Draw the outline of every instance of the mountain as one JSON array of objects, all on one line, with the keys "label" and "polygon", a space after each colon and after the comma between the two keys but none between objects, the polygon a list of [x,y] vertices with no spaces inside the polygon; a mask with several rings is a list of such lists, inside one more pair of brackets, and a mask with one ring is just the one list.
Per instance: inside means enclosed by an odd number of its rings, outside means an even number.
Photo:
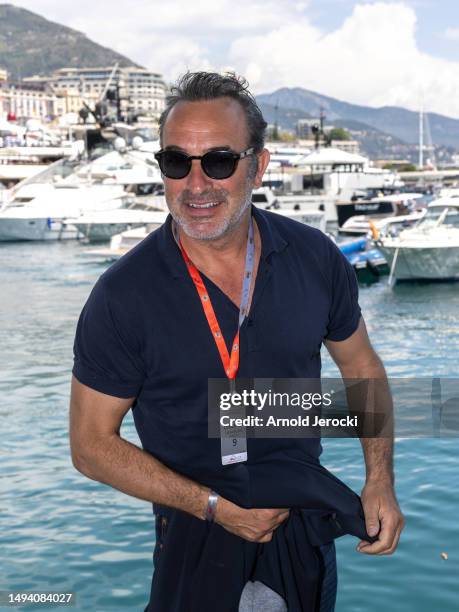
[{"label": "mountain", "polygon": [[[402,158],[416,161],[417,151],[413,145],[409,145],[399,138],[356,120],[336,119],[329,121],[327,116],[325,124],[325,128],[329,125],[345,128],[350,134],[353,139],[359,142],[361,152],[371,158],[388,159]],[[258,103],[268,124],[278,124],[281,129],[294,130],[297,120],[307,118],[317,118],[319,113],[311,114],[307,112],[292,108],[276,107],[271,104],[263,102],[257,97]]]},{"label": "mountain", "polygon": [[36,74],[47,75],[57,69],[65,67],[86,67],[109,66],[114,65],[117,61],[122,66],[137,66],[130,59],[90,40],[81,32],[48,20],[30,11],[8,4],[0,4],[0,68],[7,68],[11,78],[16,80]]},{"label": "mountain", "polygon": [[[276,105],[278,109],[279,125],[289,129],[294,129],[294,121],[281,123],[280,116],[299,117],[318,117],[321,107],[325,114],[327,122],[337,126],[339,120],[343,126],[348,121],[366,125],[367,130],[374,130],[390,135],[398,141],[408,144],[417,144],[419,136],[419,114],[399,107],[388,106],[377,108],[351,104],[340,100],[301,88],[282,88],[270,94],[262,94],[256,97],[263,111],[266,107],[269,115]],[[459,150],[459,120],[433,113],[428,114],[432,140],[435,145],[441,145],[453,147]]]}]

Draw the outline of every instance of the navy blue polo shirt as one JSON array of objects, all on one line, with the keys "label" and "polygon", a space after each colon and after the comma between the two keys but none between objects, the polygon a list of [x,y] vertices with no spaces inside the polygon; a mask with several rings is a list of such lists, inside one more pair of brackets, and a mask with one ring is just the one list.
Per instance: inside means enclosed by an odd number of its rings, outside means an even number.
[{"label": "navy blue polo shirt", "polygon": [[[208,378],[225,378],[221,359],[207,323],[198,294],[173,237],[170,214],[165,223],[112,266],[99,278],[84,307],[78,323],[74,347],[75,359],[73,373],[80,382],[102,393],[123,398],[134,398],[133,417],[143,448],[173,469],[210,487],[223,478],[230,500],[250,508],[250,464],[259,462],[274,452],[317,462],[322,448],[319,439],[248,439],[248,464],[221,465],[220,440],[207,438],[207,406]],[[356,330],[359,322],[358,287],[353,269],[333,242],[320,231],[277,214],[251,207],[260,232],[262,250],[250,312],[240,329],[240,364],[238,374],[241,378],[320,377],[321,363],[320,352],[323,340],[343,341]],[[202,274],[227,346],[231,346],[238,324],[238,307],[211,281]]]}]

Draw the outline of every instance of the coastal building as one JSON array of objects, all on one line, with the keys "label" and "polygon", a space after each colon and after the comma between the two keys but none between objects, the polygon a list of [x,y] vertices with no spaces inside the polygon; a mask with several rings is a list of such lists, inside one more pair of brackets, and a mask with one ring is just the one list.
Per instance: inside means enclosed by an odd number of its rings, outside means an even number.
[{"label": "coastal building", "polygon": [[0,81],[0,117],[4,117],[12,115],[18,118],[25,118],[48,119],[53,118],[56,113],[56,97],[52,90],[48,85],[41,83],[29,83],[9,81]]},{"label": "coastal building", "polygon": [[333,125],[328,125],[324,126],[325,115],[319,117],[303,118],[297,121],[295,127],[295,131],[299,142],[302,146],[314,149],[317,143],[320,147],[329,146],[339,149],[348,153],[358,155],[359,153],[359,143],[357,140],[345,139],[333,139],[333,133],[336,127]]},{"label": "coastal building", "polygon": [[321,120],[318,118],[305,118],[299,119],[296,123],[296,133],[298,138],[301,139],[308,140],[313,139],[313,133],[312,128],[315,126],[320,126]]},{"label": "coastal building", "polygon": [[119,67],[115,69],[107,67],[99,68],[63,68],[55,72],[47,79],[57,96],[64,97],[66,107],[75,112],[79,99],[93,105],[99,100],[109,84],[116,89],[119,96],[121,109],[126,113],[138,115],[158,117],[165,105],[166,85],[160,74],[136,67]]},{"label": "coastal building", "polygon": [[35,118],[50,119],[72,113],[78,114],[85,104],[94,108],[106,92],[107,88],[116,93],[117,101],[111,103],[119,104],[119,110],[126,118],[130,116],[145,117],[156,120],[164,108],[167,87],[160,74],[136,67],[116,68],[107,67],[105,68],[64,68],[56,71],[50,76],[38,76],[28,77],[19,82],[7,81],[7,70],[0,70],[0,117],[12,114],[19,118]]},{"label": "coastal building", "polygon": [[[333,140],[330,142],[330,146],[335,149],[339,149],[347,153],[351,154],[360,155],[359,142],[355,140]],[[313,149],[315,148],[315,140],[311,139],[299,139],[298,142],[299,146],[308,148]],[[320,147],[325,147],[325,142],[321,140],[319,143]]]},{"label": "coastal building", "polygon": [[47,86],[51,90],[54,95],[54,116],[62,116],[68,113],[79,113],[80,109],[84,106],[84,102],[92,102],[93,106],[99,97],[95,95],[82,96],[78,89],[68,88],[62,88],[56,85],[53,77],[35,75],[35,76],[24,78],[22,83],[29,85],[40,85],[43,87]]}]

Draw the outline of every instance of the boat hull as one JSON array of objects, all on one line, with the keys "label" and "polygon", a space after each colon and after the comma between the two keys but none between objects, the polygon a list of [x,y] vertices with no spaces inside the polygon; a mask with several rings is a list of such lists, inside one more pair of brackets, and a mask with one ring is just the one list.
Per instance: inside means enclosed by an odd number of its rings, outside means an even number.
[{"label": "boat hull", "polygon": [[91,242],[105,242],[110,240],[115,235],[132,228],[139,227],[144,224],[140,222],[136,223],[108,223],[104,224],[98,223],[93,224],[89,223],[80,223],[76,222],[75,225],[82,234]]},{"label": "boat hull", "polygon": [[0,242],[40,241],[77,239],[81,236],[75,226],[64,223],[64,220],[58,220],[46,218],[4,218],[0,218]]},{"label": "boat hull", "polygon": [[[397,280],[459,280],[459,246],[423,248],[411,246],[399,246],[398,252],[393,273],[393,277]],[[392,268],[397,246],[378,246],[387,259],[390,268]]]}]

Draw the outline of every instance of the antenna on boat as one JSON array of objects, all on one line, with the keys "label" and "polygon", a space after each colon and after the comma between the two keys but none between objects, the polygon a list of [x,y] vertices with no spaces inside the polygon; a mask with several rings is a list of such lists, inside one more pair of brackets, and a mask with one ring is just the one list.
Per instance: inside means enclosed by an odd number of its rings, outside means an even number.
[{"label": "antenna on boat", "polygon": [[113,67],[108,79],[102,92],[101,93],[97,102],[99,103],[103,101],[107,93],[108,89],[109,89],[116,74],[117,69],[118,71],[119,62],[116,62],[114,66]]},{"label": "antenna on boat", "polygon": [[429,158],[425,161],[428,161],[430,166],[432,166],[434,170],[436,170],[436,166],[435,149],[432,140],[429,118],[428,113],[424,113],[425,128],[426,138],[427,143],[426,144],[426,150],[430,152]]},{"label": "antenna on boat", "polygon": [[274,108],[274,121],[273,136],[273,140],[277,141],[279,138],[278,117],[278,101],[277,99]]},{"label": "antenna on boat", "polygon": [[418,161],[419,170],[422,170],[424,163],[423,153],[424,145],[424,123],[423,114],[424,116],[423,107],[423,94],[421,91],[421,100],[419,116],[419,163]]},{"label": "antenna on boat", "polygon": [[[421,100],[419,116],[419,169],[422,170],[424,166],[425,161],[436,170],[435,149],[433,145],[428,114],[424,110],[424,96],[422,91],[421,94]],[[430,156],[424,161],[424,148]],[[424,135],[426,138],[426,144],[424,144]]]}]

